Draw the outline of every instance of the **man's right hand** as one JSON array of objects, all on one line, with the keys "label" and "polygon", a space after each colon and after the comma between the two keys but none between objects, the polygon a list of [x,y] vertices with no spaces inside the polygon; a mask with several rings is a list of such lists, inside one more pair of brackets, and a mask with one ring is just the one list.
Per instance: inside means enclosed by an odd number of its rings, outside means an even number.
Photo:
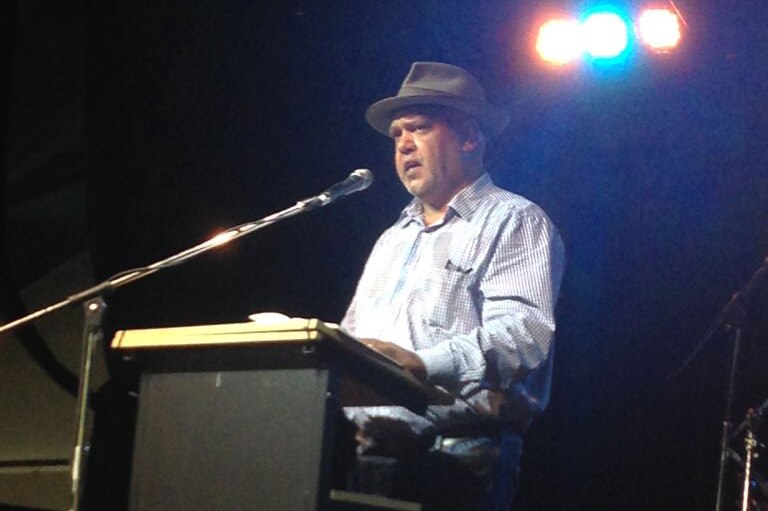
[{"label": "man's right hand", "polygon": [[421,358],[414,352],[401,347],[393,343],[374,339],[362,339],[361,341],[367,346],[383,354],[396,361],[423,383],[426,379],[426,368]]}]

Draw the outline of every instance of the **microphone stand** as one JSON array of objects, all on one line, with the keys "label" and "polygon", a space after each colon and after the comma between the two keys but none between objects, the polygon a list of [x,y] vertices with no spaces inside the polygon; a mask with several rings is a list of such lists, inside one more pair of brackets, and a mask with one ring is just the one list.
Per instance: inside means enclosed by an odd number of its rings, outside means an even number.
[{"label": "microphone stand", "polygon": [[768,257],[766,257],[742,290],[736,293],[722,310],[715,321],[684,365],[684,368],[698,352],[706,341],[722,328],[728,331],[733,331],[733,346],[730,372],[726,396],[726,403],[722,429],[718,482],[715,511],[722,511],[727,464],[732,427],[731,419],[739,352],[741,343],[743,326],[746,322],[746,305],[751,296],[755,294],[760,283],[768,273]]},{"label": "microphone stand", "polygon": [[96,346],[103,336],[101,325],[104,312],[106,305],[102,297],[98,296],[88,301],[83,304],[84,318],[84,323],[81,352],[80,375],[76,405],[76,436],[71,469],[71,491],[72,499],[70,511],[77,511],[80,505],[83,486],[84,461],[89,449],[85,439],[90,393],[91,367]]},{"label": "microphone stand", "polygon": [[85,322],[81,358],[81,374],[77,400],[77,425],[76,438],[71,470],[71,504],[70,511],[79,511],[82,499],[82,477],[84,469],[84,459],[89,448],[85,443],[85,434],[89,401],[89,388],[91,367],[95,345],[102,336],[101,321],[105,305],[101,296],[157,272],[183,263],[214,248],[221,246],[241,237],[283,220],[324,206],[347,194],[357,192],[367,187],[372,179],[369,172],[364,186],[349,190],[343,190],[339,193],[329,193],[330,189],[318,195],[299,201],[294,205],[264,218],[229,228],[204,242],[149,265],[120,272],[99,283],[54,304],[43,308],[0,327],[0,335],[67,306],[84,303]]}]

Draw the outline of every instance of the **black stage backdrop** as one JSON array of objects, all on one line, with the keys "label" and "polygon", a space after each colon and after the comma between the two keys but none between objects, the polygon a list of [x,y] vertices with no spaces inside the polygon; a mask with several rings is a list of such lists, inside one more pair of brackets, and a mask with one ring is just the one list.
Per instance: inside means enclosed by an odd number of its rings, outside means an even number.
[{"label": "black stage backdrop", "polygon": [[[92,1],[71,7],[81,18],[83,33],[83,144],[87,149],[85,241],[98,278],[159,259],[202,241],[222,228],[264,216],[320,191],[358,167],[372,168],[377,180],[369,190],[331,206],[288,221],[120,291],[109,300],[113,325],[126,328],[241,321],[252,311],[275,311],[336,321],[341,317],[370,247],[408,199],[393,174],[390,142],[366,126],[362,113],[370,102],[395,92],[412,60],[441,60],[465,66],[487,83],[491,95],[513,112],[513,124],[494,145],[488,160],[496,182],[541,204],[559,226],[569,253],[560,306],[552,405],[531,431],[526,449],[520,510],[673,510],[714,508],[720,428],[730,350],[727,336],[716,336],[678,377],[671,378],[733,293],[743,286],[768,253],[768,148],[766,144],[768,14],[759,2],[678,2],[689,24],[684,47],[675,54],[651,57],[638,52],[620,71],[586,68],[552,74],[535,67],[526,46],[540,1],[239,2],[135,1]],[[766,299],[760,292],[751,306],[734,409],[739,416],[768,397]]]}]

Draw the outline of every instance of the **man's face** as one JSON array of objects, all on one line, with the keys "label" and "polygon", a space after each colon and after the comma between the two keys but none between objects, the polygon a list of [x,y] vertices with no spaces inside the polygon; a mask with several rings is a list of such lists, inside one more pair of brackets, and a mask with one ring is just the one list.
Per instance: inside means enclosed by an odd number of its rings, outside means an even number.
[{"label": "man's face", "polygon": [[395,118],[390,125],[389,132],[395,144],[395,165],[398,176],[408,192],[434,209],[441,209],[460,190],[471,182],[465,167],[465,146],[459,133],[441,116],[427,113],[406,111]]}]

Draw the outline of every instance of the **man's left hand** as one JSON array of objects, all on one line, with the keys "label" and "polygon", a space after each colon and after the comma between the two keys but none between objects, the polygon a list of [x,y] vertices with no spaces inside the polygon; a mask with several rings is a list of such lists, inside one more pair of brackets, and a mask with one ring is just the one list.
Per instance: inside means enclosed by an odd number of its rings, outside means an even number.
[{"label": "man's left hand", "polygon": [[367,346],[383,354],[396,361],[421,381],[425,381],[427,376],[426,372],[426,368],[421,358],[414,352],[401,347],[393,343],[374,339],[362,339],[362,342]]}]

